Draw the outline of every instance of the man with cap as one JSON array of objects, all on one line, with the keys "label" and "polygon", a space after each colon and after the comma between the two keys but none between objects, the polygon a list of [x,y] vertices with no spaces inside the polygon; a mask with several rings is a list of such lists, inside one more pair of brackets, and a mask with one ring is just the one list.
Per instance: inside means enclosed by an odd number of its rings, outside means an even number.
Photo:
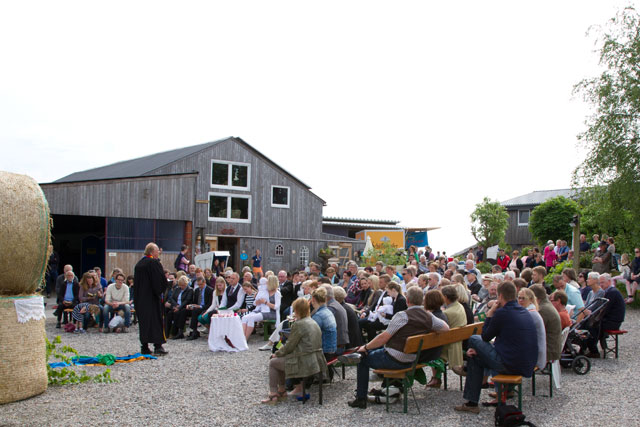
[{"label": "man with cap", "polygon": [[489,274],[485,274],[482,278],[482,287],[478,292],[477,294],[472,295],[473,300],[480,302],[482,301],[488,296],[489,292],[489,287],[493,279],[493,275]]},{"label": "man with cap", "polygon": [[599,243],[599,247],[592,259],[592,269],[600,274],[609,273],[611,269],[611,252],[607,251],[608,243],[604,240]]},{"label": "man with cap", "polygon": [[470,291],[472,295],[477,295],[480,290],[482,289],[482,285],[478,282],[477,277],[477,275],[475,270],[476,269],[467,271],[467,277],[469,285],[468,286]]}]

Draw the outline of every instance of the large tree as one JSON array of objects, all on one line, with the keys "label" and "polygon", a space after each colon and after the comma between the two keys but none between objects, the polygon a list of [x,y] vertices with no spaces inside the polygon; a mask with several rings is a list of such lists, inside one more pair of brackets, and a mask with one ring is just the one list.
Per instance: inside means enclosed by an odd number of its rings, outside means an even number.
[{"label": "large tree", "polygon": [[559,196],[548,200],[539,205],[531,212],[529,220],[529,229],[534,239],[541,245],[550,240],[556,241],[558,239],[571,241],[572,233],[572,228],[570,224],[575,214],[579,213],[579,206],[575,201]]},{"label": "large tree", "polygon": [[504,242],[505,233],[508,226],[509,215],[505,207],[501,205],[498,201],[492,201],[486,196],[481,203],[476,204],[476,208],[471,215],[471,230],[472,234],[481,247],[487,248]]},{"label": "large tree", "polygon": [[[610,231],[625,240],[640,238],[640,222],[637,217],[640,210],[640,134],[640,16],[634,8],[628,7],[619,12],[603,27],[599,27],[598,47],[601,65],[605,69],[599,76],[583,80],[575,86],[574,91],[592,105],[592,114],[586,118],[586,130],[579,135],[579,140],[588,153],[584,161],[574,172],[574,186],[584,188],[583,201],[585,205],[585,225],[596,231]],[[617,220],[614,225],[606,218],[616,214],[621,218],[625,217],[623,228]]]}]

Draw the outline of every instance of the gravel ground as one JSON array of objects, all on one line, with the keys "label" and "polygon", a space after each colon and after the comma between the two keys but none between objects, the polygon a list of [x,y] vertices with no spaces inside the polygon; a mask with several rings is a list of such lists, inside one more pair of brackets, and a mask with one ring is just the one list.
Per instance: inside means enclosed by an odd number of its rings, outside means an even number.
[{"label": "gravel ground", "polygon": [[[0,411],[0,425],[94,425],[99,422],[123,425],[349,425],[396,425],[404,422],[448,426],[470,424],[493,425],[493,408],[483,408],[480,415],[457,413],[452,408],[463,401],[457,376],[450,372],[448,390],[426,390],[420,385],[413,387],[422,413],[417,415],[415,405],[410,400],[409,415],[398,413],[386,414],[383,405],[370,404],[366,410],[352,409],[345,404],[355,389],[355,368],[348,368],[346,378],[324,388],[324,406],[317,405],[317,386],[312,387],[312,398],[306,405],[292,401],[271,406],[258,403],[267,395],[267,364],[269,353],[257,351],[263,343],[261,335],[253,335],[249,342],[250,351],[232,354],[209,352],[205,338],[194,341],[172,340],[165,346],[170,354],[159,359],[112,366],[112,377],[119,382],[111,384],[87,384],[51,387],[43,394],[23,401],[3,405]],[[623,328],[630,332],[621,338],[620,359],[593,360],[591,372],[581,377],[563,368],[562,388],[554,391],[554,399],[548,398],[548,377],[537,377],[537,396],[531,397],[530,380],[525,380],[523,387],[523,411],[529,420],[539,426],[639,425],[635,399],[637,384],[633,377],[640,363],[633,353],[640,343],[640,334],[633,326],[640,318],[640,310],[628,311]],[[69,334],[55,327],[55,320],[51,310],[47,310],[46,332],[50,340],[60,334],[64,342],[86,356],[109,352],[120,357],[139,351],[137,328],[133,326],[128,334],[98,334],[96,328],[84,335]],[[101,373],[104,367],[85,367],[89,374]],[[401,404],[394,404],[392,410],[402,411]],[[489,400],[484,390],[481,400]]]}]

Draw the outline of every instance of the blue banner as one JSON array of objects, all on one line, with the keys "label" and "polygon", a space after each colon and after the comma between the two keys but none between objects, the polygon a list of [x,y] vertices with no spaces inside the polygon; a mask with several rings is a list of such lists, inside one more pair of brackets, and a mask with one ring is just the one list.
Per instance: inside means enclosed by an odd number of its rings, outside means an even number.
[{"label": "blue banner", "polygon": [[413,245],[417,247],[423,247],[428,246],[428,237],[426,231],[422,231],[418,232],[407,232],[405,238],[405,243],[406,249]]}]

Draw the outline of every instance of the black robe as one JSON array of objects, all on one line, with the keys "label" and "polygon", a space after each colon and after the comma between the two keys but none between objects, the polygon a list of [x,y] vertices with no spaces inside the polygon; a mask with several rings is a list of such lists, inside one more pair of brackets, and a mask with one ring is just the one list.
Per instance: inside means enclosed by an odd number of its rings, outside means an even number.
[{"label": "black robe", "polygon": [[162,296],[167,286],[167,281],[164,274],[164,270],[159,260],[148,257],[143,257],[136,265],[134,271],[134,294],[135,308],[139,324],[140,342],[144,345],[151,343],[160,345],[166,342],[163,325],[163,315]]}]

